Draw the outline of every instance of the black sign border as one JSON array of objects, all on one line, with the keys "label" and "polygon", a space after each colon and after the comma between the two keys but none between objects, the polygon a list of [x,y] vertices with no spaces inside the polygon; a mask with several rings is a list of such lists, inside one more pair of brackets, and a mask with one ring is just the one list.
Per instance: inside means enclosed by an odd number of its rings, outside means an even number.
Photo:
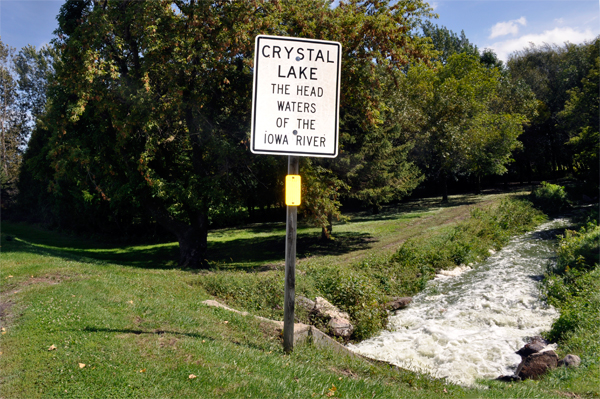
[{"label": "black sign border", "polygon": [[[253,91],[251,141],[251,149],[252,153],[256,154],[273,155],[310,156],[328,158],[337,158],[339,151],[339,113],[341,63],[342,47],[340,43],[331,41],[309,39],[289,37],[285,37],[266,35],[257,35],[255,41],[255,54],[253,76],[254,74]],[[336,119],[334,137],[336,145],[333,153],[313,153],[293,151],[287,151],[285,152],[273,150],[264,150],[255,148],[255,126],[257,107],[256,107],[258,79],[257,71],[258,69],[260,56],[257,52],[260,47],[260,40],[264,38],[272,40],[311,43],[316,43],[324,45],[329,45],[338,47],[338,55],[337,59],[338,65],[336,76],[336,103],[335,107]]]}]

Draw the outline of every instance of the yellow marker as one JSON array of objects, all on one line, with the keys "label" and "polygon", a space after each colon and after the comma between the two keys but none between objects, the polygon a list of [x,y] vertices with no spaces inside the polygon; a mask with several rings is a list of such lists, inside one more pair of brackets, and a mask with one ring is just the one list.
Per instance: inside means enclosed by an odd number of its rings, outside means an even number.
[{"label": "yellow marker", "polygon": [[285,196],[285,201],[287,206],[299,206],[301,203],[301,175],[286,175]]}]

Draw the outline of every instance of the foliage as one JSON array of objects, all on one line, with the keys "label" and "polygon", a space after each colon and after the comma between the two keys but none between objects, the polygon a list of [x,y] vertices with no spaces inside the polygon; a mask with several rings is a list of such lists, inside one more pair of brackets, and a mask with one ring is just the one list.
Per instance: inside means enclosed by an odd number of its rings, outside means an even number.
[{"label": "foliage", "polygon": [[[446,64],[438,66],[437,71],[420,67],[409,68],[407,78],[412,82],[410,96],[423,112],[422,133],[415,136],[415,154],[419,160],[419,164],[426,172],[430,179],[439,181],[444,188],[443,197],[447,200],[446,182],[451,176],[474,174],[478,179],[489,174],[502,174],[506,172],[506,165],[511,159],[511,152],[519,146],[517,138],[522,133],[522,125],[527,119],[532,98],[523,91],[511,86],[497,68],[490,68],[481,63],[478,57],[465,54],[455,54],[450,56]],[[519,96],[510,95],[518,92]]]},{"label": "foliage", "polygon": [[0,185],[2,192],[2,209],[6,206],[9,201],[15,194],[15,189],[18,178],[18,172],[21,162],[23,147],[26,142],[27,134],[27,117],[26,110],[20,106],[20,97],[17,88],[17,82],[14,77],[14,63],[15,49],[0,41],[0,93],[1,105],[0,122],[1,128],[0,147]]},{"label": "foliage", "polygon": [[553,273],[562,274],[574,269],[585,271],[589,271],[599,263],[600,247],[600,227],[597,222],[591,221],[587,225],[582,227],[579,231],[567,230],[560,239],[559,246],[557,252],[558,257],[556,265],[553,269]]},{"label": "foliage", "polygon": [[570,207],[570,202],[568,198],[568,195],[563,186],[553,184],[545,182],[542,182],[540,186],[536,187],[531,193],[530,198],[536,207],[538,207],[545,212],[554,214],[562,211]]},{"label": "foliage", "polygon": [[[360,116],[363,131],[379,124],[378,114],[385,103],[380,95],[368,96],[363,95],[380,77],[371,73],[375,62],[394,72],[409,62],[427,58],[429,48],[424,40],[411,35],[421,17],[429,15],[429,7],[419,0],[397,2],[347,1],[332,9],[328,1],[276,2],[189,2],[164,0],[155,2],[111,1],[101,3],[86,1],[68,1],[61,9],[55,45],[60,49],[60,60],[55,64],[56,80],[49,92],[50,108],[44,122],[49,131],[41,154],[31,156],[40,160],[46,152],[52,171],[40,180],[50,181],[50,188],[58,195],[65,191],[88,193],[89,200],[109,202],[111,210],[129,210],[148,215],[178,238],[180,245],[180,262],[183,267],[203,267],[206,263],[206,236],[211,211],[225,206],[253,208],[264,182],[272,175],[267,162],[249,155],[247,146],[250,115],[253,39],[258,33],[336,40],[342,43],[342,110]],[[342,136],[352,138],[357,132],[350,129]],[[265,177],[255,175],[260,170],[270,171]],[[266,184],[277,188],[279,182]]]},{"label": "foliage", "polygon": [[301,168],[302,182],[302,202],[300,210],[305,218],[312,224],[322,229],[322,239],[331,239],[332,227],[334,219],[338,221],[343,221],[348,219],[341,214],[340,208],[341,204],[340,199],[341,193],[349,189],[348,185],[341,180],[330,170],[321,166],[315,161],[309,158],[307,158],[302,161],[303,167]]},{"label": "foliage", "polygon": [[[589,57],[595,56],[595,60],[590,60],[591,67],[588,73],[581,81],[581,85],[568,91],[569,97],[565,104],[564,110],[558,114],[570,137],[567,143],[573,151],[573,166],[576,176],[586,185],[589,192],[595,197],[598,193],[598,179],[600,175],[598,155],[600,151],[600,135],[599,108],[600,96],[597,89],[600,84],[600,56],[595,52],[590,52]],[[596,50],[600,44],[600,37],[592,43]]]},{"label": "foliage", "polygon": [[284,277],[282,272],[274,272],[267,275],[261,275],[257,273],[250,273],[242,276],[234,273],[217,273],[208,275],[201,280],[201,285],[209,294],[224,300],[233,306],[241,306],[245,309],[249,310],[266,317],[275,318],[283,318]]},{"label": "foliage", "polygon": [[[526,127],[520,139],[525,150],[515,155],[516,166],[522,180],[555,178],[568,172],[575,166],[580,178],[591,179],[587,174],[590,168],[597,168],[592,159],[575,161],[574,154],[586,154],[585,148],[565,145],[568,140],[580,134],[585,126],[597,126],[598,82],[593,72],[596,68],[599,48],[597,39],[577,45],[568,43],[562,46],[546,44],[539,46],[534,45],[513,54],[507,64],[512,80],[525,82],[535,94],[538,102],[537,115]],[[590,140],[588,150],[593,152],[595,143]],[[591,140],[597,129],[592,128],[588,134]],[[597,173],[591,180],[597,185]],[[594,103],[596,108],[593,113]]]},{"label": "foliage", "polygon": [[455,54],[463,54],[479,56],[479,51],[476,45],[470,43],[463,30],[459,35],[443,26],[441,27],[432,23],[431,21],[424,21],[421,27],[423,36],[430,38],[434,47],[438,54],[434,59],[440,61],[445,64],[448,61],[449,57]]},{"label": "foliage", "polygon": [[310,271],[311,276],[315,279],[315,284],[324,297],[343,311],[348,312],[355,328],[353,338],[359,340],[365,339],[372,336],[387,325],[387,315],[383,306],[383,297],[381,291],[369,276],[354,270],[339,268],[335,269],[323,269]]}]

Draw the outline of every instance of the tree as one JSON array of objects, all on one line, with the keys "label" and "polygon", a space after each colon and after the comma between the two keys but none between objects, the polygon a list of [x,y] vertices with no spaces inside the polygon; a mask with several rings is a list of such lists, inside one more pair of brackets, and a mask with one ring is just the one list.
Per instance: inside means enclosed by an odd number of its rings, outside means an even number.
[{"label": "tree", "polygon": [[47,45],[43,46],[40,50],[36,50],[35,46],[27,45],[21,49],[14,59],[15,71],[18,76],[18,89],[20,93],[20,104],[22,108],[26,109],[29,116],[29,126],[32,128],[45,112],[47,89],[53,73],[53,64],[57,57],[56,51],[51,46]]},{"label": "tree", "polygon": [[23,108],[19,106],[19,94],[17,88],[17,82],[14,77],[14,57],[15,49],[0,41],[0,146],[0,184],[2,192],[2,204],[4,208],[15,194],[16,186],[23,148],[26,142],[27,135],[26,126],[26,114]]},{"label": "tree", "polygon": [[424,21],[421,27],[423,36],[431,39],[434,49],[439,53],[434,59],[439,61],[444,64],[448,61],[449,57],[455,54],[465,54],[479,56],[479,51],[476,45],[470,43],[463,30],[459,37],[459,35],[443,26],[434,25],[431,21]]},{"label": "tree", "polygon": [[564,108],[566,102],[569,98],[569,91],[582,85],[582,79],[586,77],[593,65],[590,61],[589,52],[594,50],[594,45],[590,43],[579,45],[568,43],[562,46],[545,44],[541,46],[532,45],[511,55],[507,63],[512,80],[525,82],[535,94],[538,101],[537,114],[526,127],[520,139],[525,149],[515,156],[523,181],[526,176],[530,181],[534,175],[540,178],[558,177],[572,171],[573,163],[573,154],[570,147],[564,145],[570,137],[568,127],[562,123],[559,114]]},{"label": "tree", "polygon": [[563,110],[558,115],[564,129],[568,131],[570,139],[566,142],[573,150],[573,168],[577,177],[588,187],[590,193],[595,196],[598,194],[598,180],[600,175],[598,155],[600,151],[600,134],[599,107],[600,97],[598,91],[600,84],[600,57],[598,53],[600,38],[596,39],[588,48],[589,52],[588,59],[591,66],[587,75],[582,80],[580,87],[576,87],[568,91],[569,97]]},{"label": "tree", "polygon": [[66,1],[60,12],[57,44],[62,54],[56,65],[56,81],[49,91],[49,109],[44,121],[50,133],[45,146],[54,172],[51,188],[61,179],[71,181],[80,191],[108,202],[117,209],[135,203],[178,238],[180,249],[180,266],[201,268],[206,262],[208,217],[211,207],[240,200],[254,161],[248,150],[253,41],[255,35],[262,33],[337,40],[343,44],[342,109],[363,114],[360,124],[364,128],[377,124],[375,116],[383,105],[382,99],[362,95],[374,79],[369,73],[376,63],[394,71],[413,60],[427,56],[428,47],[424,41],[409,34],[422,16],[429,15],[429,8],[419,0],[404,0],[391,5],[386,1],[347,1],[332,9],[328,1],[235,2],[225,1]]},{"label": "tree", "polygon": [[411,68],[407,75],[412,87],[411,97],[423,113],[422,132],[416,139],[417,144],[416,151],[422,166],[431,178],[438,180],[442,188],[443,201],[448,201],[447,180],[452,176],[474,174],[479,179],[486,174],[501,174],[507,171],[505,166],[510,160],[511,152],[518,147],[517,138],[522,131],[522,125],[527,119],[524,110],[531,107],[531,96],[523,95],[519,98],[516,94],[525,94],[516,86],[506,88],[507,83],[497,68],[490,68],[480,62],[480,57],[466,54],[453,54],[445,65],[439,65],[437,70],[422,68]]}]

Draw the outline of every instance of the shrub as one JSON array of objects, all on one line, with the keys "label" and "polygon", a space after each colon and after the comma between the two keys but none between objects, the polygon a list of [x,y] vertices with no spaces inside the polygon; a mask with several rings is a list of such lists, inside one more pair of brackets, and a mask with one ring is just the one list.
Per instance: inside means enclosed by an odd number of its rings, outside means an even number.
[{"label": "shrub", "polygon": [[562,211],[570,207],[570,203],[568,199],[568,196],[563,186],[542,182],[540,186],[534,189],[531,194],[530,198],[534,205],[545,212],[550,214],[554,214]]},{"label": "shrub", "polygon": [[554,269],[554,273],[563,273],[569,269],[590,270],[599,262],[599,254],[600,248],[599,244],[600,238],[600,227],[592,221],[578,231],[566,230],[564,235],[560,239],[559,246],[557,252],[558,257],[556,265]]},{"label": "shrub", "polygon": [[353,337],[359,340],[368,338],[386,326],[387,320],[387,314],[383,306],[383,296],[376,282],[367,276],[353,270],[336,268],[328,268],[317,271],[313,269],[317,287],[327,299],[342,310],[348,313],[355,328]]}]

